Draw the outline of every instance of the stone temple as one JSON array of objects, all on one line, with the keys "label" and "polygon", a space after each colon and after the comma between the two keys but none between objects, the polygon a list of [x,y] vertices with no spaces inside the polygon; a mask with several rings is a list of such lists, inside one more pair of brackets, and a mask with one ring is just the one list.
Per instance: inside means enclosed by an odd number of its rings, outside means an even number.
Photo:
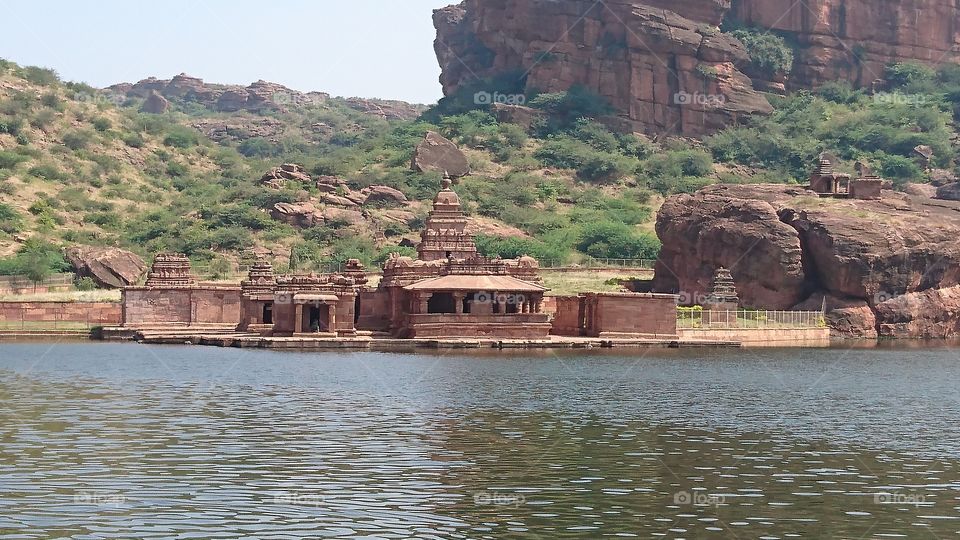
[{"label": "stone temple", "polygon": [[271,263],[261,258],[251,265],[247,278],[237,285],[201,283],[191,274],[189,258],[176,254],[159,254],[146,285],[123,289],[124,322],[116,334],[155,331],[165,336],[224,334],[269,338],[338,339],[433,339],[456,338],[522,340],[549,340],[553,336],[582,337],[639,337],[676,338],[676,296],[623,293],[592,293],[552,299],[553,313],[547,313],[544,286],[538,261],[529,255],[514,259],[480,257],[457,194],[453,191],[449,177],[444,179],[422,231],[416,258],[396,255],[385,262],[379,284],[370,286],[367,269],[357,260],[351,260],[341,272],[324,274],[275,275]]}]

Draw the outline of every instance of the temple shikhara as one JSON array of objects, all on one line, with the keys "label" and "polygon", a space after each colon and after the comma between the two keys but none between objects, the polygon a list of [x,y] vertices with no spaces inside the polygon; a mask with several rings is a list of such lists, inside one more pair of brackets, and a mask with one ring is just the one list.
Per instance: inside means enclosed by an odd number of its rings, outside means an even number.
[{"label": "temple shikhara", "polygon": [[528,256],[512,259],[481,257],[450,179],[445,177],[422,230],[416,258],[394,254],[383,266],[379,283],[371,287],[368,270],[357,260],[350,260],[340,273],[276,275],[270,262],[260,257],[250,266],[247,278],[237,285],[201,284],[191,274],[189,258],[176,254],[158,254],[145,286],[124,288],[123,299],[124,326],[111,331],[169,336],[230,335],[250,346],[282,346],[306,342],[350,345],[359,340],[430,340],[454,338],[545,341],[564,336],[568,338],[601,337],[676,339],[676,296],[626,293],[593,293],[551,298],[552,312],[547,312],[546,292],[537,259]]}]

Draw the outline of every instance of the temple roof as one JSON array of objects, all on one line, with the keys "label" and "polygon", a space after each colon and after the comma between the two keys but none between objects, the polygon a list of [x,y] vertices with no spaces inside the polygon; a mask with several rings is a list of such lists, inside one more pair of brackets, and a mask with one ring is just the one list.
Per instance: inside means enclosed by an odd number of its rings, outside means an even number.
[{"label": "temple roof", "polygon": [[509,276],[477,275],[448,275],[439,277],[425,279],[404,287],[407,291],[478,291],[501,292],[543,292],[549,289],[542,286]]}]

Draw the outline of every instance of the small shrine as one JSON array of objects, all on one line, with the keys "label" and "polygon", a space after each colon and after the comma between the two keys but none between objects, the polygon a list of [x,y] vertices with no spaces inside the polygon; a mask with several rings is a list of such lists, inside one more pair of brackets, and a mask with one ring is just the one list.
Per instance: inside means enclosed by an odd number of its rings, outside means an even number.
[{"label": "small shrine", "polygon": [[824,198],[845,198],[865,200],[880,199],[884,183],[883,179],[873,174],[872,170],[864,162],[856,162],[857,179],[852,179],[850,174],[836,172],[834,168],[837,158],[827,153],[822,153],[819,158],[818,163],[809,180],[809,189]]},{"label": "small shrine", "polygon": [[273,306],[276,284],[272,264],[263,257],[258,257],[250,267],[247,279],[241,282],[242,311],[240,324],[237,330],[253,332],[265,332],[272,329],[273,321]]},{"label": "small shrine", "polygon": [[727,268],[720,266],[715,273],[711,285],[710,291],[703,306],[702,320],[705,326],[716,325],[737,326],[737,311],[739,307],[739,299],[732,273]]}]

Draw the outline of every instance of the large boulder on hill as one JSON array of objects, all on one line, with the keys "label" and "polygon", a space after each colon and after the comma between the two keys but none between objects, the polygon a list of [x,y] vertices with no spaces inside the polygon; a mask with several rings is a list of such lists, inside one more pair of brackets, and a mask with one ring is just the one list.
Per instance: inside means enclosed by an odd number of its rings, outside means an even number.
[{"label": "large boulder on hill", "polygon": [[279,189],[285,186],[288,181],[297,182],[304,185],[311,185],[313,181],[311,177],[301,165],[289,163],[283,164],[268,171],[261,177],[260,183],[272,188]]},{"label": "large boulder on hill", "polygon": [[324,223],[324,215],[314,202],[309,202],[287,203],[276,203],[269,213],[274,219],[298,228],[307,228]]},{"label": "large boulder on hill", "polygon": [[[960,276],[960,203],[941,201],[884,191],[881,200],[822,199],[803,188],[780,185],[721,185],[707,187],[694,194],[668,198],[658,216],[657,231],[664,246],[654,282],[655,289],[662,292],[683,291],[688,298],[701,298],[709,292],[709,276],[720,265],[731,269],[745,306],[770,309],[819,306],[825,294],[828,299],[828,319],[834,329],[849,335],[870,335],[870,309],[880,335],[897,337],[926,335],[949,328],[960,313],[948,309],[953,297],[939,290],[958,286]],[[946,319],[929,322],[914,308],[920,299]]]},{"label": "large boulder on hill", "polygon": [[911,196],[927,198],[935,198],[937,194],[937,187],[931,184],[926,184],[908,183],[904,188],[904,192]]},{"label": "large boulder on hill", "polygon": [[170,107],[170,102],[155,90],[151,90],[149,94],[140,109],[143,112],[154,114],[162,114],[168,111]]},{"label": "large boulder on hill", "polygon": [[470,173],[470,168],[466,157],[453,142],[433,131],[429,131],[417,146],[414,153],[411,166],[413,170],[420,172],[437,172],[448,175],[453,178],[463,177]]},{"label": "large boulder on hill", "polygon": [[109,288],[119,288],[137,283],[147,270],[147,265],[138,255],[122,249],[110,247],[77,246],[66,249],[65,257],[79,277],[88,277],[94,280],[100,287]]},{"label": "large boulder on hill", "polygon": [[367,204],[389,206],[405,205],[408,201],[407,197],[399,190],[387,186],[379,185],[375,185],[361,190],[365,197],[363,204]]}]

